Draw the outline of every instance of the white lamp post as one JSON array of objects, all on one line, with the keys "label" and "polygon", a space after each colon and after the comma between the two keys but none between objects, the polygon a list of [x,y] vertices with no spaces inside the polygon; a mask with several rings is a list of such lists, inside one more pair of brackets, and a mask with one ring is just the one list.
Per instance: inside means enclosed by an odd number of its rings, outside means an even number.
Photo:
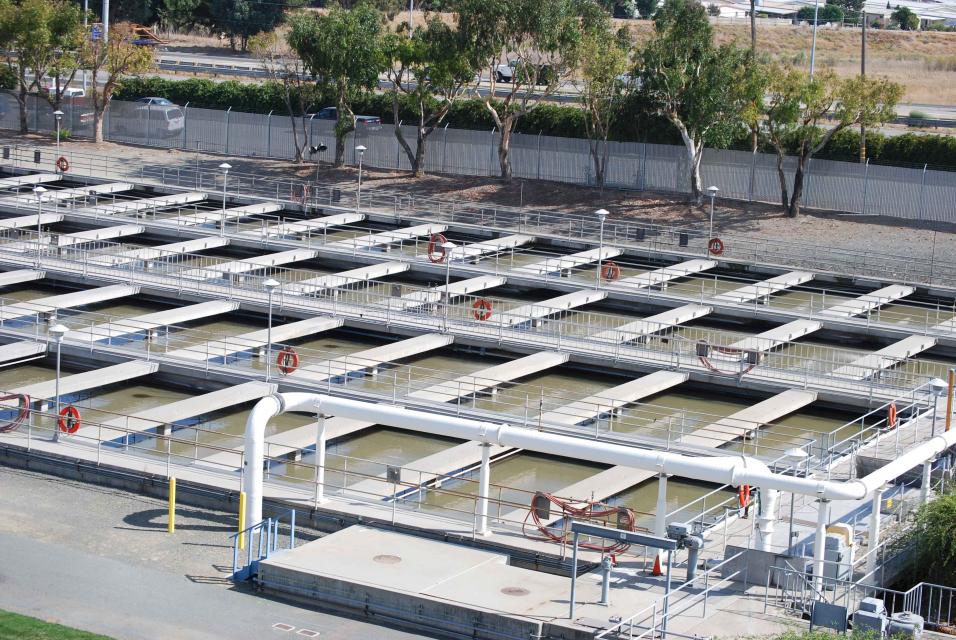
[{"label": "white lamp post", "polygon": [[359,153],[358,170],[358,178],[356,202],[356,213],[360,212],[360,206],[362,183],[362,172],[364,153],[367,149],[364,145],[359,145],[355,147],[355,151]]},{"label": "white lamp post", "polygon": [[[819,4],[819,0],[815,0],[814,9],[814,22],[812,26],[812,41],[810,65],[810,70],[809,75],[811,79],[813,78],[815,65],[815,51],[817,31]],[[863,11],[864,15],[864,22],[865,20],[865,6]]]},{"label": "white lamp post", "polygon": [[53,114],[55,118],[56,124],[56,136],[57,160],[60,156],[60,142],[61,120],[65,113],[58,109]]},{"label": "white lamp post", "polygon": [[227,179],[228,173],[232,166],[226,162],[220,164],[218,168],[223,171],[223,184],[222,209],[220,231],[220,236],[223,237],[224,235],[226,220],[226,207]]},{"label": "white lamp post", "polygon": [[710,221],[709,226],[708,241],[714,237],[714,220],[715,202],[715,198],[719,190],[717,186],[711,186],[706,189],[711,199],[710,214]]},{"label": "white lamp post", "polygon": [[934,378],[929,382],[930,390],[934,397],[933,415],[932,419],[931,436],[935,436],[936,432],[937,416],[938,402],[941,397],[945,397],[948,392],[948,383],[940,378]]},{"label": "white lamp post", "polygon": [[452,257],[452,251],[456,248],[456,244],[447,240],[440,245],[444,252],[444,256],[446,265],[445,289],[444,294],[445,299],[443,319],[443,330],[447,331],[450,301],[450,265]]},{"label": "white lamp post", "polygon": [[266,371],[266,380],[268,381],[271,376],[271,368],[272,358],[271,351],[272,331],[273,295],[274,291],[280,287],[281,283],[271,278],[269,278],[262,283],[267,292],[268,296],[268,315],[267,334],[266,357],[267,366]]},{"label": "white lamp post", "polygon": [[49,328],[49,335],[55,339],[56,347],[55,395],[54,431],[53,442],[58,441],[59,437],[59,427],[57,423],[60,412],[60,386],[61,364],[61,346],[64,335],[68,332],[68,327],[58,323]]},{"label": "white lamp post", "polygon": [[37,204],[37,251],[35,264],[38,269],[40,266],[42,225],[41,221],[42,207],[41,208],[43,194],[47,191],[47,189],[39,185],[33,188],[33,192],[36,198]]},{"label": "white lamp post", "polygon": [[595,213],[598,217],[600,222],[599,241],[599,248],[597,270],[595,280],[595,285],[596,289],[600,289],[600,282],[602,266],[604,227],[605,221],[610,212],[604,209],[598,209]]},{"label": "white lamp post", "polygon": [[[809,458],[808,453],[802,448],[796,447],[785,450],[784,455],[788,458],[794,461],[794,475],[798,477],[801,463]],[[791,492],[791,499],[789,525],[787,548],[789,549],[793,541],[793,530],[794,512],[795,494]]]}]

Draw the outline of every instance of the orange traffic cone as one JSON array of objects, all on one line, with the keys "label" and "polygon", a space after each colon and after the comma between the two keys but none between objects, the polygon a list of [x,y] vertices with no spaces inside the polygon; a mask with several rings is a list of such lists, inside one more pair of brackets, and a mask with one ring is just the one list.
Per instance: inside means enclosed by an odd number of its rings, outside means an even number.
[{"label": "orange traffic cone", "polygon": [[654,565],[652,571],[652,576],[662,576],[663,574],[661,565],[660,554],[655,554],[655,558]]}]

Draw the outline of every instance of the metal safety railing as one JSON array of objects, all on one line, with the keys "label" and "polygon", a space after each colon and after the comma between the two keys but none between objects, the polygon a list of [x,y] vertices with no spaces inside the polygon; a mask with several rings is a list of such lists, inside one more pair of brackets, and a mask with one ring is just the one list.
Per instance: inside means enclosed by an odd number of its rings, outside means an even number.
[{"label": "metal safety railing", "polygon": [[[832,321],[839,317],[826,314],[827,309],[849,299],[845,292],[831,291],[803,284],[797,292],[787,289],[776,291],[768,285],[766,293],[761,293],[759,283],[751,300],[742,303],[719,297],[736,278],[723,275],[692,274],[689,282],[669,287],[628,287],[624,281],[603,282],[600,287],[611,292],[641,293],[649,298],[666,297],[721,306],[752,308],[756,312],[771,310],[809,319],[818,317]],[[362,250],[361,243],[334,247],[352,234],[359,235],[369,230],[347,225],[336,226],[330,243],[328,228],[302,228],[302,220],[262,214],[254,222],[242,222],[241,218],[225,220],[225,230],[230,237],[266,240],[272,243],[311,247],[324,246],[329,250],[355,253]],[[884,301],[877,301],[859,317],[839,318],[843,323],[871,325],[923,334],[947,336],[956,333],[956,308],[952,302],[929,304],[910,301],[887,308]],[[70,211],[97,219],[102,209],[105,217],[116,218],[129,217],[138,221],[175,227],[186,225],[195,230],[203,227],[195,221],[198,211],[215,212],[215,208],[203,207],[196,203],[178,208],[174,213],[158,213],[156,206],[126,213],[110,207],[123,199],[122,195],[111,194],[92,198],[95,204],[77,209],[73,199],[66,201]],[[479,269],[468,267],[465,260],[455,266],[456,272],[472,270],[485,275],[489,270],[510,276],[566,283],[578,281],[574,276],[568,278],[561,268],[542,274],[523,273],[520,268],[532,255],[557,263],[562,259],[559,254],[543,252],[537,249],[523,248],[489,253]],[[391,245],[396,248],[389,260],[421,260],[427,255],[429,240],[421,237],[406,239]],[[649,266],[624,260],[622,274],[646,272]],[[9,204],[15,208],[33,212],[36,208],[28,196],[22,201],[15,199]],[[299,227],[292,236],[275,232],[278,226],[298,223]],[[590,265],[570,270],[588,276],[578,285],[587,286],[590,282]],[[474,225],[486,228],[489,224],[483,218]],[[741,286],[752,286],[752,281],[739,279]],[[515,251],[524,259],[515,265]],[[606,237],[609,246],[614,244],[612,234]],[[668,293],[653,291],[659,288],[665,289]]]},{"label": "metal safety railing", "polygon": [[[283,518],[279,516],[267,518],[229,537],[233,542],[233,562],[232,579],[237,582],[248,580],[257,574],[259,563],[280,550],[280,527]],[[295,548],[296,513],[294,509],[290,509],[288,513],[288,551]]]},{"label": "metal safety railing", "polygon": [[[43,268],[133,284],[159,287],[182,294],[192,293],[263,305],[267,299],[263,282],[270,277],[283,277],[289,290],[296,281],[308,291],[303,295],[280,293],[279,307],[343,317],[434,332],[480,337],[501,344],[518,344],[606,358],[648,366],[732,376],[742,376],[811,389],[837,390],[865,397],[895,396],[945,373],[945,365],[917,359],[901,359],[893,369],[867,365],[859,351],[790,342],[773,351],[733,346],[753,336],[689,327],[669,335],[649,335],[633,341],[614,333],[622,318],[591,311],[582,316],[568,316],[565,309],[546,308],[536,311],[533,305],[506,310],[490,318],[475,313],[479,301],[508,305],[508,301],[465,295],[436,309],[397,305],[393,292],[333,285],[310,291],[308,281],[315,278],[315,272],[275,268],[257,269],[257,275],[215,281],[196,274],[205,257],[186,254],[179,263],[165,262],[149,268],[137,263],[103,264],[104,248],[113,253],[123,250],[118,243],[92,243],[94,248],[61,247],[52,251],[31,232],[0,232],[0,260],[19,266],[34,266],[39,262]],[[839,371],[854,362],[852,376]],[[700,345],[706,345],[708,357],[703,358]],[[857,369],[870,372],[862,377]]]},{"label": "metal safety railing", "polygon": [[[585,216],[443,200],[432,197],[382,190],[364,185],[359,203],[355,187],[339,185],[320,186],[312,182],[230,173],[229,192],[307,206],[338,206],[347,209],[387,213],[399,220],[446,222],[462,225],[482,225],[502,230],[594,243],[598,241],[600,223]],[[777,239],[725,235],[725,258],[748,262],[833,272],[841,274],[946,286],[956,265],[933,256],[931,260],[876,251],[856,251]],[[196,166],[158,167],[126,158],[118,159],[101,155],[62,149],[71,164],[72,175],[104,177],[113,175],[175,187],[221,191],[221,173],[212,167],[203,167],[198,158]],[[610,243],[654,251],[666,251],[704,257],[708,255],[706,233],[699,227],[680,228],[630,220],[618,221],[611,219],[605,225],[605,239]],[[6,161],[13,167],[27,169],[53,166],[55,149],[15,145]]]}]

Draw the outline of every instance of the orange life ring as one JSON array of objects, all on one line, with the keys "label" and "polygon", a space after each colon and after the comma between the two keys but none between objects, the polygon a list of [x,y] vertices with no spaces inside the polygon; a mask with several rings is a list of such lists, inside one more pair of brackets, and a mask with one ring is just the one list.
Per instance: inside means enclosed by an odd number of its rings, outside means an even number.
[{"label": "orange life ring", "polygon": [[473,314],[476,320],[485,321],[489,319],[492,315],[492,306],[491,302],[483,298],[478,298],[473,304]]},{"label": "orange life ring", "polygon": [[750,498],[750,486],[745,484],[739,487],[738,495],[738,499],[740,508],[745,508],[748,506]]},{"label": "orange life ring", "polygon": [[60,171],[66,173],[69,169],[70,165],[68,160],[64,156],[60,156],[56,162],[56,166]]},{"label": "orange life ring", "polygon": [[296,371],[299,365],[299,357],[296,351],[291,347],[285,347],[277,354],[276,361],[276,366],[283,374],[287,375]]},{"label": "orange life ring", "polygon": [[81,425],[81,416],[79,411],[74,405],[68,405],[59,411],[58,426],[61,431],[71,434],[77,432]]},{"label": "orange life ring", "polygon": [[601,271],[603,279],[607,281],[613,281],[619,279],[621,275],[621,269],[614,261],[607,261],[603,263]]},{"label": "orange life ring", "polygon": [[897,421],[898,414],[897,409],[895,402],[891,402],[888,407],[887,414],[887,424],[890,429],[895,428]]},{"label": "orange life ring", "polygon": [[430,262],[435,263],[444,263],[446,256],[446,251],[443,245],[447,242],[447,238],[442,234],[431,234],[427,247],[427,256]]},{"label": "orange life ring", "polygon": [[708,250],[710,254],[718,256],[722,255],[725,249],[725,246],[723,242],[720,238],[711,238],[708,243]]}]

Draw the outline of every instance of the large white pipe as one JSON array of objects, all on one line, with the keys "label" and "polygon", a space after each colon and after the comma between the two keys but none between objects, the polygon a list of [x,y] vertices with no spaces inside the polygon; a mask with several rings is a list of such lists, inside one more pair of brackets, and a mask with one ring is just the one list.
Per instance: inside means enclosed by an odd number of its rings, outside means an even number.
[{"label": "large white pipe", "polygon": [[733,486],[748,485],[831,500],[862,500],[875,489],[956,444],[956,429],[934,437],[866,477],[843,482],[829,481],[775,474],[761,461],[741,455],[729,456],[695,457],[672,453],[647,450],[611,443],[408,409],[400,406],[371,403],[311,393],[280,393],[261,399],[249,414],[245,434],[244,487],[247,493],[246,524],[261,522],[264,432],[269,420],[282,413],[292,411],[338,416],[485,444],[493,444],[604,464],[623,466]]}]

